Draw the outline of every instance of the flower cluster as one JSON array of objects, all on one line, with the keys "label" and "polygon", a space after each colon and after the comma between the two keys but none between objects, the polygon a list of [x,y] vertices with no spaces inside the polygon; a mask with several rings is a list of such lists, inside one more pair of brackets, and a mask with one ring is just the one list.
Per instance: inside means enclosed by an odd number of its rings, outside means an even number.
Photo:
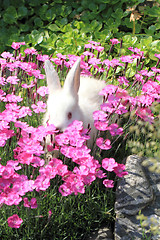
[{"label": "flower cluster", "polygon": [[[37,200],[33,198],[29,201],[25,195],[29,192],[38,191],[36,192],[45,191],[50,187],[51,180],[57,176],[61,178],[63,183],[59,187],[59,191],[63,196],[67,196],[71,194],[85,193],[85,187],[91,185],[97,178],[103,179],[103,183],[106,188],[113,188],[114,184],[113,180],[108,179],[108,172],[114,172],[118,177],[122,177],[128,173],[125,170],[125,165],[117,163],[114,158],[104,158],[101,163],[92,155],[91,150],[87,147],[86,143],[89,138],[89,130],[83,128],[83,122],[75,121],[62,133],[58,133],[53,125],[42,126],[38,123],[42,113],[46,111],[46,97],[48,93],[48,89],[45,85],[43,72],[43,63],[46,59],[50,59],[55,65],[58,71],[62,71],[65,68],[71,68],[77,59],[76,55],[67,55],[57,54],[56,58],[51,57],[39,54],[35,49],[26,49],[24,55],[20,53],[20,46],[26,43],[13,43],[11,48],[15,49],[15,54],[5,52],[1,54],[0,63],[1,68],[0,87],[0,99],[1,103],[0,124],[0,148],[4,147],[8,145],[14,153],[14,160],[8,159],[6,162],[1,159],[0,170],[0,205],[6,204],[7,206],[18,205],[24,201],[24,207],[31,208],[38,208]],[[141,61],[144,57],[144,53],[139,49],[130,47],[129,50],[132,51],[132,55],[122,56],[118,58],[100,60],[99,56],[105,49],[97,42],[90,41],[85,46],[84,52],[81,56],[81,64],[82,74],[101,76],[102,73],[108,78],[110,74],[116,72],[117,67],[122,68],[122,74],[117,77],[117,85],[109,84],[98,94],[103,96],[104,101],[100,108],[93,113],[94,123],[99,132],[107,131],[110,135],[106,139],[100,135],[96,141],[97,149],[106,151],[112,148],[112,139],[123,134],[125,130],[118,125],[120,117],[127,113],[135,112],[135,118],[153,123],[154,117],[151,107],[153,103],[160,100],[159,69],[155,66],[149,71],[143,68]],[[62,154],[63,158],[51,157],[49,162],[45,162],[45,142],[48,137],[52,139],[47,147],[48,151],[58,151]],[[23,221],[17,214],[8,218],[8,225],[13,228],[19,228]],[[137,71],[132,80],[128,79],[125,74],[127,69],[136,59],[137,63]],[[134,96],[129,93],[129,89],[138,86],[141,91],[139,95]],[[111,48],[109,51],[110,54],[115,45],[121,43],[116,39],[111,39]],[[31,175],[25,175],[23,171],[25,165],[33,170]],[[12,149],[10,146],[12,141],[17,143]],[[35,127],[35,120],[37,119],[37,127]],[[142,68],[138,70],[138,65]],[[68,164],[73,167],[69,168]]]}]

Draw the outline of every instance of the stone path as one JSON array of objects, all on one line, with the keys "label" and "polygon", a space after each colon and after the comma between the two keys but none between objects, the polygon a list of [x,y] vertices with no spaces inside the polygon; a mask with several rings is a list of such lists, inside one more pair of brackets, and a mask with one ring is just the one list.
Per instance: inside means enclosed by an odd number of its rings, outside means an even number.
[{"label": "stone path", "polygon": [[[119,181],[117,188],[116,195],[115,210],[116,214],[115,229],[115,240],[136,240],[149,239],[144,237],[143,233],[144,231],[141,226],[139,220],[135,217],[138,215],[139,211],[150,219],[153,217],[159,220],[159,226],[160,224],[160,174],[151,173],[147,167],[142,166],[143,159],[133,155],[127,158],[126,163],[126,169],[129,174]],[[160,240],[160,235],[152,236],[152,238],[149,234],[145,234],[151,239]]]},{"label": "stone path", "polygon": [[130,173],[123,178],[119,180],[116,192],[116,196],[115,209],[116,216],[114,234],[107,228],[102,228],[95,234],[88,239],[93,240],[160,240],[160,234],[153,236],[146,232],[142,228],[140,222],[137,218],[139,211],[150,219],[155,219],[156,223],[154,224],[159,224],[159,230],[160,228],[160,174],[157,174],[149,172],[147,167],[143,167],[142,163],[144,159],[137,157],[139,156],[131,155],[126,160],[126,170]]}]

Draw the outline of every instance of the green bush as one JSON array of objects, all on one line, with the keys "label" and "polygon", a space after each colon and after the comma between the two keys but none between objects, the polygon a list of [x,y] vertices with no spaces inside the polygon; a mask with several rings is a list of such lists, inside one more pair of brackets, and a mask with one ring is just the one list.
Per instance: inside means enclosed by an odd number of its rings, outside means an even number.
[{"label": "green bush", "polygon": [[[73,49],[77,48],[77,51],[81,51],[81,47],[89,38],[103,43],[111,38],[120,38],[126,34],[131,34],[135,27],[135,34],[141,37],[152,35],[154,39],[159,39],[159,33],[160,24],[159,19],[159,8],[157,8],[158,1],[150,1],[148,6],[148,1],[140,0],[121,1],[119,0],[81,0],[74,1],[66,0],[65,1],[59,0],[51,1],[53,0],[3,0],[0,9],[0,29],[1,33],[0,46],[0,51],[5,51],[7,46],[9,47],[13,41],[25,41],[30,46],[35,47],[43,52],[52,53],[57,50],[58,52],[73,53]],[[141,17],[139,20],[135,20],[135,22],[130,22],[130,14],[135,12],[133,9],[137,10]],[[128,10],[127,7],[134,5],[134,8]]]}]

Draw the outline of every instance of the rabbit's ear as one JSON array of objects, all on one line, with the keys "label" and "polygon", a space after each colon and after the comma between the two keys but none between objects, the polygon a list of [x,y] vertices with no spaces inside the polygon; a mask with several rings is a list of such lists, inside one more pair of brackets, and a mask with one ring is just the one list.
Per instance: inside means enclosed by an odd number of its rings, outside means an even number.
[{"label": "rabbit's ear", "polygon": [[80,83],[80,64],[81,58],[79,58],[74,64],[73,66],[67,75],[64,85],[64,89],[69,91],[73,94],[77,94],[79,89]]},{"label": "rabbit's ear", "polygon": [[45,70],[47,82],[48,87],[49,91],[49,93],[50,93],[61,88],[61,86],[57,71],[54,68],[53,64],[48,60],[46,60],[44,66],[45,66]]}]

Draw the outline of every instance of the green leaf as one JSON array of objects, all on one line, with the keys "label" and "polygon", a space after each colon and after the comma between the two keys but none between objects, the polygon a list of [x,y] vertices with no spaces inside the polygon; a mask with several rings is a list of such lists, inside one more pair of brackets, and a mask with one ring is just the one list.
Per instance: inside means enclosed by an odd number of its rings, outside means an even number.
[{"label": "green leaf", "polygon": [[20,6],[18,9],[18,16],[21,17],[27,16],[28,12],[28,9],[24,6]]},{"label": "green leaf", "polygon": [[84,8],[81,6],[78,8],[77,9],[78,14],[79,13],[83,11]]},{"label": "green leaf", "polygon": [[156,6],[154,6],[151,8],[146,9],[148,10],[147,13],[149,16],[155,17],[159,17],[160,13],[160,8]]},{"label": "green leaf", "polygon": [[157,51],[157,52],[160,51],[160,40],[155,40],[157,41],[153,41],[151,44],[151,49],[153,49]]},{"label": "green leaf", "polygon": [[96,30],[99,31],[102,27],[102,23],[99,22],[95,20],[94,19],[91,23],[91,26],[92,30]]},{"label": "green leaf", "polygon": [[157,57],[156,59],[155,54],[158,52],[156,50],[152,52],[149,52],[149,58],[152,60],[157,61]]},{"label": "green leaf", "polygon": [[156,26],[155,25],[151,25],[148,29],[145,29],[145,33],[149,35],[153,35],[156,30]]},{"label": "green leaf", "polygon": [[146,46],[148,48],[152,42],[152,36],[150,36],[148,37],[143,39],[142,38],[140,42],[142,46]]},{"label": "green leaf", "polygon": [[46,14],[48,7],[48,6],[49,5],[45,4],[42,6],[41,7],[39,10],[38,8],[37,15],[39,15],[42,20],[46,20],[47,19]]},{"label": "green leaf", "polygon": [[54,32],[59,31],[60,31],[60,28],[55,24],[50,24],[47,28]]},{"label": "green leaf", "polygon": [[40,47],[42,47],[48,50],[53,50],[54,47],[55,49],[55,43],[57,39],[57,35],[53,33],[54,34],[50,35],[51,36],[47,39],[44,39],[42,43],[40,43]]},{"label": "green leaf", "polygon": [[51,8],[47,10],[46,14],[46,18],[49,22],[53,20],[53,18],[54,20],[56,16],[55,12],[55,8]]},{"label": "green leaf", "polygon": [[67,24],[68,23],[68,19],[67,18],[63,18],[58,21],[59,25],[58,23],[59,26],[63,26]]},{"label": "green leaf", "polygon": [[159,22],[155,24],[156,28],[156,30],[159,30],[160,28],[160,22]]},{"label": "green leaf", "polygon": [[7,8],[3,16],[4,23],[5,22],[11,24],[15,23],[17,18],[17,12],[15,8],[16,7],[11,6]]},{"label": "green leaf", "polygon": [[2,5],[4,9],[8,8],[10,5],[10,0],[3,0],[3,1]]},{"label": "green leaf", "polygon": [[72,29],[71,24],[68,24],[63,27],[61,29],[62,32],[68,32],[68,31],[72,32],[73,31],[73,27]]},{"label": "green leaf", "polygon": [[63,5],[57,4],[55,10],[56,16],[64,16],[64,14],[63,14],[65,10],[65,5]]},{"label": "green leaf", "polygon": [[68,16],[72,11],[72,7],[70,6],[66,6],[64,10],[63,16],[65,17],[69,17]]},{"label": "green leaf", "polygon": [[40,44],[43,40],[43,33],[40,32],[36,30],[33,30],[29,36],[29,38],[32,44],[35,46],[38,44]]},{"label": "green leaf", "polygon": [[96,12],[98,9],[98,5],[93,2],[91,2],[90,4],[89,2],[88,8],[93,11]]},{"label": "green leaf", "polygon": [[34,22],[36,26],[41,27],[43,26],[43,21],[38,17],[34,19]]},{"label": "green leaf", "polygon": [[56,45],[58,48],[64,47],[64,41],[62,39],[58,39],[60,40],[57,40]]},{"label": "green leaf", "polygon": [[106,4],[103,3],[99,5],[99,12],[100,12],[106,9]]},{"label": "green leaf", "polygon": [[64,1],[60,0],[54,0],[55,3],[62,3]]},{"label": "green leaf", "polygon": [[133,77],[135,74],[136,73],[134,69],[132,68],[128,68],[125,75],[127,78]]},{"label": "green leaf", "polygon": [[28,0],[30,6],[36,6],[36,7],[40,5],[41,4],[40,0]]},{"label": "green leaf", "polygon": [[116,11],[111,14],[112,17],[116,19],[119,18],[117,19],[121,19],[123,16],[123,10],[121,8],[117,8]]},{"label": "green leaf", "polygon": [[30,28],[29,24],[20,24],[19,27],[21,32],[25,32],[29,31]]},{"label": "green leaf", "polygon": [[94,34],[97,40],[98,39],[102,41],[105,41],[110,39],[112,35],[111,31],[109,29],[105,29],[101,31],[95,31]]},{"label": "green leaf", "polygon": [[91,18],[92,20],[92,15],[90,11],[83,11],[81,15],[81,18],[79,18],[83,21],[87,23],[87,21],[88,23]]}]

